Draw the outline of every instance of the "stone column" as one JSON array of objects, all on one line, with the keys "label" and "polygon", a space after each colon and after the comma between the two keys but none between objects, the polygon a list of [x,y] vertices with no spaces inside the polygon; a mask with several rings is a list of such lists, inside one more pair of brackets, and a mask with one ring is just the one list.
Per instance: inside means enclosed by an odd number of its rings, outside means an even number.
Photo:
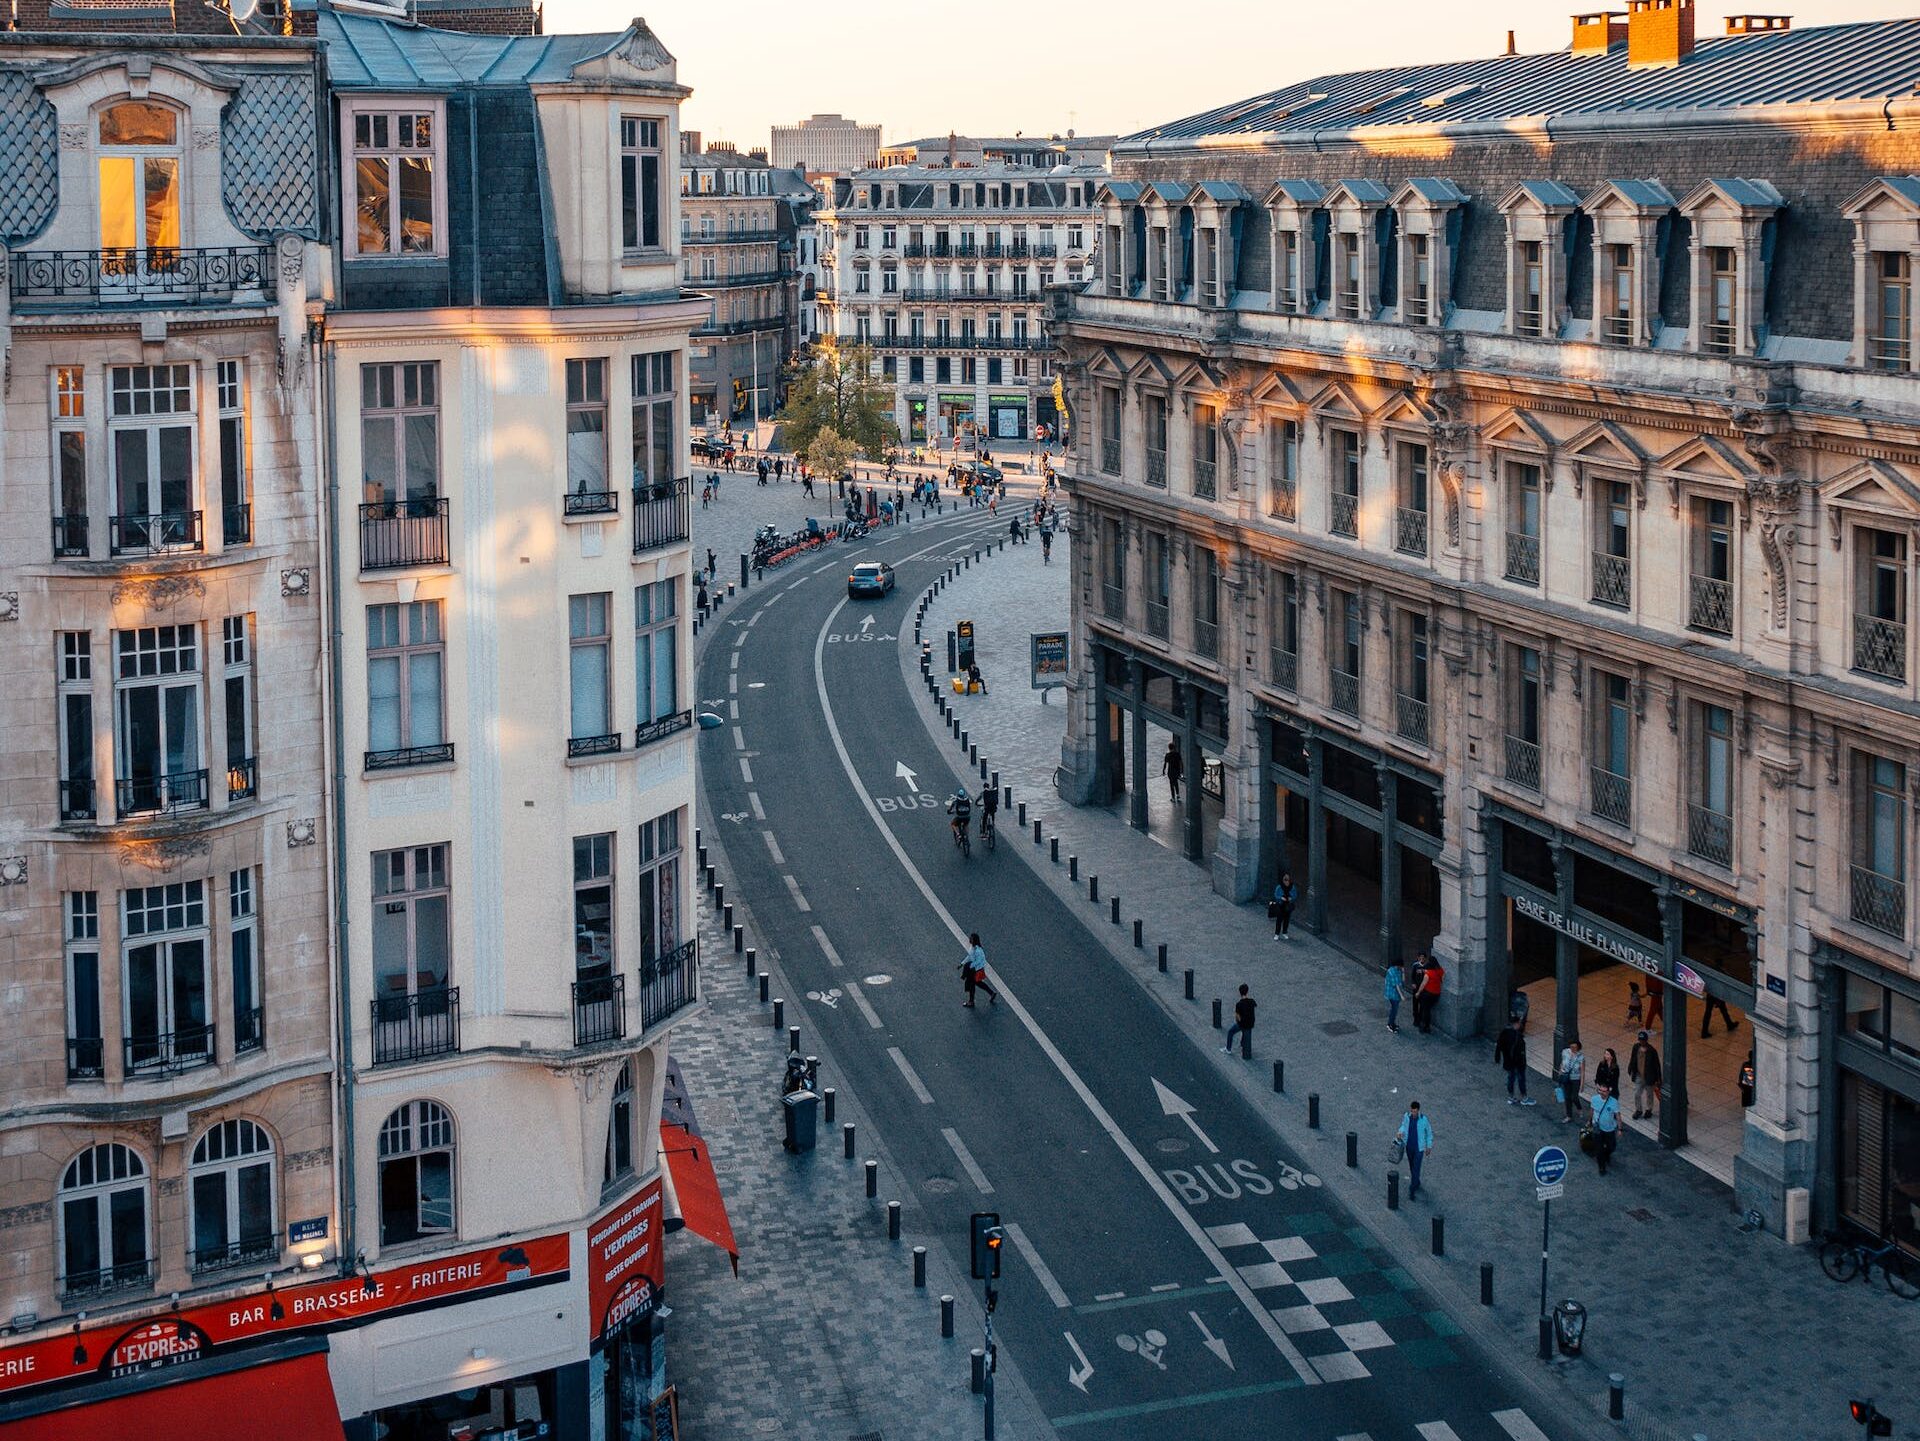
[{"label": "stone column", "polygon": [[[1661,1144],[1674,1149],[1687,1142],[1685,1065],[1691,996],[1671,980],[1665,980],[1663,1027],[1658,1043],[1663,1047],[1663,1080],[1659,1132]],[[1667,890],[1660,895],[1666,971],[1669,978],[1681,956],[1683,904],[1679,896]]]},{"label": "stone column", "polygon": [[[1556,1063],[1561,1052],[1578,1034],[1578,956],[1576,943],[1565,932],[1555,931],[1556,975],[1556,1009],[1553,1054]],[[1573,905],[1574,883],[1572,855],[1563,844],[1554,842],[1551,849],[1556,881],[1556,908],[1563,917],[1571,913]]]},{"label": "stone column", "polygon": [[1316,933],[1325,933],[1327,912],[1327,870],[1325,814],[1322,806],[1324,743],[1316,733],[1307,738],[1308,779],[1308,865],[1306,906],[1308,926]]},{"label": "stone column", "polygon": [[1145,691],[1144,670],[1142,663],[1136,660],[1129,662],[1130,699],[1127,711],[1130,734],[1129,818],[1134,828],[1143,832],[1149,829],[1147,778],[1147,724],[1141,706]]},{"label": "stone column", "polygon": [[1383,763],[1375,763],[1381,791],[1381,826],[1379,842],[1381,847],[1380,924],[1379,930],[1382,966],[1390,964],[1399,958],[1401,943],[1400,925],[1401,887],[1400,859],[1397,838],[1397,788],[1392,771]]}]

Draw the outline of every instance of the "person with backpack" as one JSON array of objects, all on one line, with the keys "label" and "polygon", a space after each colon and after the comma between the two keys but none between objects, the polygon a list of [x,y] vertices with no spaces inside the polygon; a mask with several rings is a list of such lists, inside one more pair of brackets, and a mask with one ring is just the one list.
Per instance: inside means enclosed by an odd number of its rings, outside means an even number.
[{"label": "person with backpack", "polygon": [[1494,1055],[1505,1071],[1508,1105],[1532,1106],[1536,1104],[1527,1094],[1526,1059],[1526,1048],[1524,1036],[1512,1018],[1497,1038]]}]

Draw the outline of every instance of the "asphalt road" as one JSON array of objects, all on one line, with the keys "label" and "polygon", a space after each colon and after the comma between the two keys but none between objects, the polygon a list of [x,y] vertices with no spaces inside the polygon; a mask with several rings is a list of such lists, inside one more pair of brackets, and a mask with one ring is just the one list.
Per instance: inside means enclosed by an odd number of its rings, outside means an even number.
[{"label": "asphalt road", "polygon": [[[1457,1329],[1230,1089],[1213,1057],[1198,1052],[1029,869],[1009,816],[998,850],[958,854],[939,804],[955,783],[900,676],[895,647],[910,643],[914,598],[952,558],[1004,531],[1004,520],[964,513],[801,560],[773,574],[724,612],[698,666],[700,705],[730,719],[699,739],[704,830],[720,845],[795,989],[787,1016],[821,1043],[876,1119],[955,1265],[966,1270],[970,1212],[996,1210],[1012,1233],[995,1331],[1059,1433],[1106,1438],[1237,1433],[1328,1441],[1544,1441],[1552,1420],[1527,1416]],[[965,1011],[957,968],[968,930],[981,932],[1000,999]],[[899,589],[884,601],[847,601],[846,568],[869,556],[899,567]],[[768,1047],[769,1086],[778,1075],[777,1047]]]}]

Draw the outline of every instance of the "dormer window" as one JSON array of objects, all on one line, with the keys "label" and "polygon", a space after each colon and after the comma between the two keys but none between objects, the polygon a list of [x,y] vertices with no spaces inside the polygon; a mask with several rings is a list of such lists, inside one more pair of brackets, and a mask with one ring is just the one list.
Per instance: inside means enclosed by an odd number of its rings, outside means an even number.
[{"label": "dormer window", "polygon": [[1920,262],[1920,175],[1879,176],[1846,205],[1842,213],[1854,223],[1855,290],[1854,351],[1856,362],[1876,370],[1911,372],[1917,344],[1912,289],[1913,278]]},{"label": "dormer window", "polygon": [[1766,258],[1772,249],[1766,238],[1784,201],[1779,192],[1767,181],[1734,178],[1706,180],[1682,206],[1693,228],[1692,317],[1690,339],[1695,350],[1708,355],[1731,356],[1756,354],[1765,339],[1764,312]]},{"label": "dormer window", "polygon": [[1604,284],[1600,292],[1600,338],[1608,344],[1624,345],[1631,342],[1633,332],[1635,269],[1633,246],[1622,244],[1604,246],[1605,267],[1603,273]]},{"label": "dormer window", "polygon": [[1431,301],[1432,293],[1432,257],[1429,237],[1422,235],[1408,237],[1409,267],[1406,324],[1422,325],[1432,323]]},{"label": "dormer window", "polygon": [[355,198],[354,253],[360,256],[427,256],[439,253],[435,197],[437,115],[431,111],[360,111],[350,114],[351,136],[352,192]]},{"label": "dormer window", "polygon": [[1912,311],[1910,258],[1905,252],[1876,252],[1871,258],[1873,288],[1868,318],[1867,361],[1872,368],[1905,372],[1910,368]]},{"label": "dormer window", "polygon": [[1543,244],[1539,241],[1525,241],[1520,244],[1518,307],[1516,317],[1516,332],[1521,335],[1538,337],[1544,334],[1544,277]]},{"label": "dormer window", "polygon": [[1710,354],[1729,355],[1735,353],[1737,332],[1738,298],[1737,291],[1738,259],[1734,251],[1727,247],[1711,247],[1707,253],[1707,304],[1702,335],[1702,349]]},{"label": "dormer window", "polygon": [[1385,227],[1376,224],[1377,242],[1385,250],[1376,260],[1386,273],[1379,277],[1380,304],[1392,303],[1393,271],[1399,275],[1398,318],[1405,325],[1436,325],[1443,322],[1449,296],[1451,257],[1449,235],[1457,210],[1468,198],[1453,182],[1443,177],[1413,177],[1392,194]]},{"label": "dormer window", "polygon": [[1363,260],[1360,235],[1349,232],[1340,235],[1338,245],[1340,283],[1339,296],[1339,313],[1343,318],[1358,319],[1362,313],[1363,295]]},{"label": "dormer window", "polygon": [[179,119],[175,111],[153,101],[127,100],[101,110],[98,120],[99,225],[101,250],[143,253],[176,249],[181,245],[181,158],[179,148]]},{"label": "dormer window", "polygon": [[1611,179],[1580,203],[1593,225],[1594,333],[1602,342],[1618,345],[1648,344],[1656,340],[1660,327],[1659,306],[1662,242],[1677,202],[1658,181],[1637,179]]}]

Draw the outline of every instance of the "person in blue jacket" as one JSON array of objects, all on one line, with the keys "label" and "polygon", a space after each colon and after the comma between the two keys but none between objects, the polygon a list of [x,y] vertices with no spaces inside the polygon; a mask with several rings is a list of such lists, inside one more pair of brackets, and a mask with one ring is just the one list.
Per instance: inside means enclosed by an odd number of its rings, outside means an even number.
[{"label": "person in blue jacket", "polygon": [[1410,1173],[1409,1200],[1417,1199],[1420,1191],[1423,1161],[1433,1147],[1433,1133],[1429,1119],[1422,1113],[1419,1101],[1409,1101],[1408,1110],[1401,1120],[1397,1134],[1404,1147],[1404,1154]]},{"label": "person in blue jacket", "polygon": [[1384,996],[1387,1006],[1387,1029],[1392,1033],[1398,1033],[1397,1014],[1401,1003],[1404,984],[1404,975],[1402,966],[1396,961],[1389,965],[1385,974],[1384,989]]}]

